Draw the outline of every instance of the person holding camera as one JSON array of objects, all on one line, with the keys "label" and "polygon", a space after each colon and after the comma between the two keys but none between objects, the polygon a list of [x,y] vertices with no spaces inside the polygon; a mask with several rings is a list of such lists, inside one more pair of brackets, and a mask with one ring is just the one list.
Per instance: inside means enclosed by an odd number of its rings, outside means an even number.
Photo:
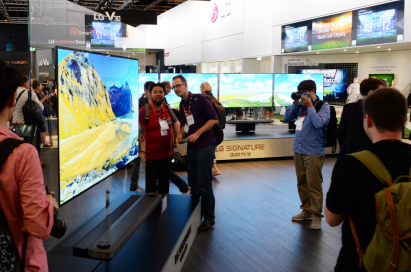
[{"label": "person holding camera", "polygon": [[292,94],[293,103],[286,111],[283,119],[287,122],[295,120],[296,129],[293,149],[298,191],[301,202],[301,213],[292,217],[292,220],[298,221],[307,220],[312,220],[310,229],[321,229],[322,208],[323,208],[322,170],[325,154],[325,146],[326,128],[330,118],[330,107],[327,103],[320,100],[316,93],[316,83],[312,80],[304,80],[297,87],[298,91]]},{"label": "person holding camera", "polygon": [[[21,81],[21,74],[13,67],[7,66],[0,61],[0,165],[0,199],[1,213],[7,224],[1,227],[2,234],[9,233],[11,237],[18,256],[18,263],[26,271],[48,271],[47,256],[42,242],[51,234],[53,228],[56,229],[58,203],[52,193],[47,195],[45,189],[42,170],[37,152],[34,146],[23,141],[6,126],[12,115],[15,105],[17,88]],[[1,259],[1,268],[7,266],[13,259]],[[1,243],[0,248],[4,250],[4,243]],[[7,254],[6,249],[1,255]]]}]

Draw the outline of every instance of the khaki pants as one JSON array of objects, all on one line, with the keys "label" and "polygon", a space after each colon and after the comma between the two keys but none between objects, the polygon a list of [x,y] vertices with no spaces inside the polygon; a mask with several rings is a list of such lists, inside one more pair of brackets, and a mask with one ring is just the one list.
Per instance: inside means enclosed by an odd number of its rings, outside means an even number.
[{"label": "khaki pants", "polygon": [[324,161],[324,156],[316,156],[294,153],[294,158],[296,171],[298,192],[302,205],[299,207],[305,212],[312,215],[311,216],[316,219],[323,217],[322,213],[323,203],[323,193],[322,184],[323,180],[322,173],[322,169]]}]

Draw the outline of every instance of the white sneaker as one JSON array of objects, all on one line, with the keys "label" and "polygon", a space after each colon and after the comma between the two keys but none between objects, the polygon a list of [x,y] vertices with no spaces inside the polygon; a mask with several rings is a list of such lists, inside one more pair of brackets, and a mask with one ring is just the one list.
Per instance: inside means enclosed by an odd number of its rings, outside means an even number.
[{"label": "white sneaker", "polygon": [[321,220],[319,219],[313,219],[310,226],[310,229],[312,229],[316,230],[321,229]]}]

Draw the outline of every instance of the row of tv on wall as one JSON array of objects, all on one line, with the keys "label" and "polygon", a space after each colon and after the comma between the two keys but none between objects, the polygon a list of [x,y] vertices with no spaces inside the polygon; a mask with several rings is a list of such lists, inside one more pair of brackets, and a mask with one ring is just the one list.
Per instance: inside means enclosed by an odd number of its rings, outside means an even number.
[{"label": "row of tv on wall", "polygon": [[377,44],[399,42],[404,41],[404,0],[342,13],[292,24],[282,26],[282,53],[286,53],[328,49]]},{"label": "row of tv on wall", "polygon": [[[305,69],[303,70],[297,70],[295,74],[254,74],[194,73],[181,74],[186,78],[188,85],[188,90],[194,93],[200,93],[200,85],[204,82],[208,82],[212,86],[214,95],[218,97],[221,104],[225,107],[256,107],[289,106],[293,101],[291,98],[291,93],[297,91],[297,86],[301,81],[310,79],[315,81],[317,86],[317,94],[321,99],[326,98],[332,98],[343,99],[347,98],[348,76],[348,70],[344,69]],[[139,93],[144,94],[144,83],[148,81],[159,82],[167,81],[172,82],[172,78],[179,74],[163,73],[159,74],[139,74]],[[167,101],[174,107],[178,107],[181,99],[173,93],[167,94]]]},{"label": "row of tv on wall", "polygon": [[[144,93],[143,86],[146,81],[159,82],[159,74],[139,74],[139,60],[57,47],[56,50],[58,66],[56,77],[58,85],[59,137],[59,204],[63,205],[106,178],[138,157],[138,99]],[[201,83],[207,81],[211,84],[215,95],[219,95],[220,102],[226,107],[238,107],[287,106],[292,102],[291,93],[297,90],[297,86],[302,80],[311,79],[317,83],[317,93],[321,99],[331,93],[339,94],[347,89],[347,70],[302,70],[297,74],[183,74],[187,80],[189,90],[194,93],[199,93]],[[167,95],[167,100],[176,108],[180,100],[173,92]],[[160,81],[167,80],[171,82],[174,74],[160,74]]]}]

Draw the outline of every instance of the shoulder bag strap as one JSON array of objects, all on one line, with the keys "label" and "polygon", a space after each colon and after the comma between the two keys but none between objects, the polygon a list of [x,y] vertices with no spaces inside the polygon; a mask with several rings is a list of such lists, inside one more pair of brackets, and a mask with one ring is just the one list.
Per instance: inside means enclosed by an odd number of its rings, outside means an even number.
[{"label": "shoulder bag strap", "polygon": [[351,229],[356,246],[356,250],[359,256],[359,268],[363,267],[362,266],[364,254],[364,252],[361,248],[357,233],[356,232],[353,221],[352,220],[350,217],[348,217],[349,219]]},{"label": "shoulder bag strap", "polygon": [[150,113],[150,105],[146,103],[145,106],[145,125],[147,125],[149,119]]},{"label": "shoulder bag strap", "polygon": [[199,104],[198,97],[199,99],[199,94],[193,94],[193,98],[196,106],[197,108],[205,118],[206,119],[207,119],[206,115],[204,113],[201,108]]},{"label": "shoulder bag strap", "polygon": [[16,100],[16,105],[22,95],[26,90],[23,90],[19,95]]},{"label": "shoulder bag strap", "polygon": [[385,166],[376,155],[371,152],[367,150],[351,154],[350,155],[355,157],[356,158],[367,167],[370,172],[382,183],[386,186],[391,186],[393,185],[392,178],[389,172]]}]

